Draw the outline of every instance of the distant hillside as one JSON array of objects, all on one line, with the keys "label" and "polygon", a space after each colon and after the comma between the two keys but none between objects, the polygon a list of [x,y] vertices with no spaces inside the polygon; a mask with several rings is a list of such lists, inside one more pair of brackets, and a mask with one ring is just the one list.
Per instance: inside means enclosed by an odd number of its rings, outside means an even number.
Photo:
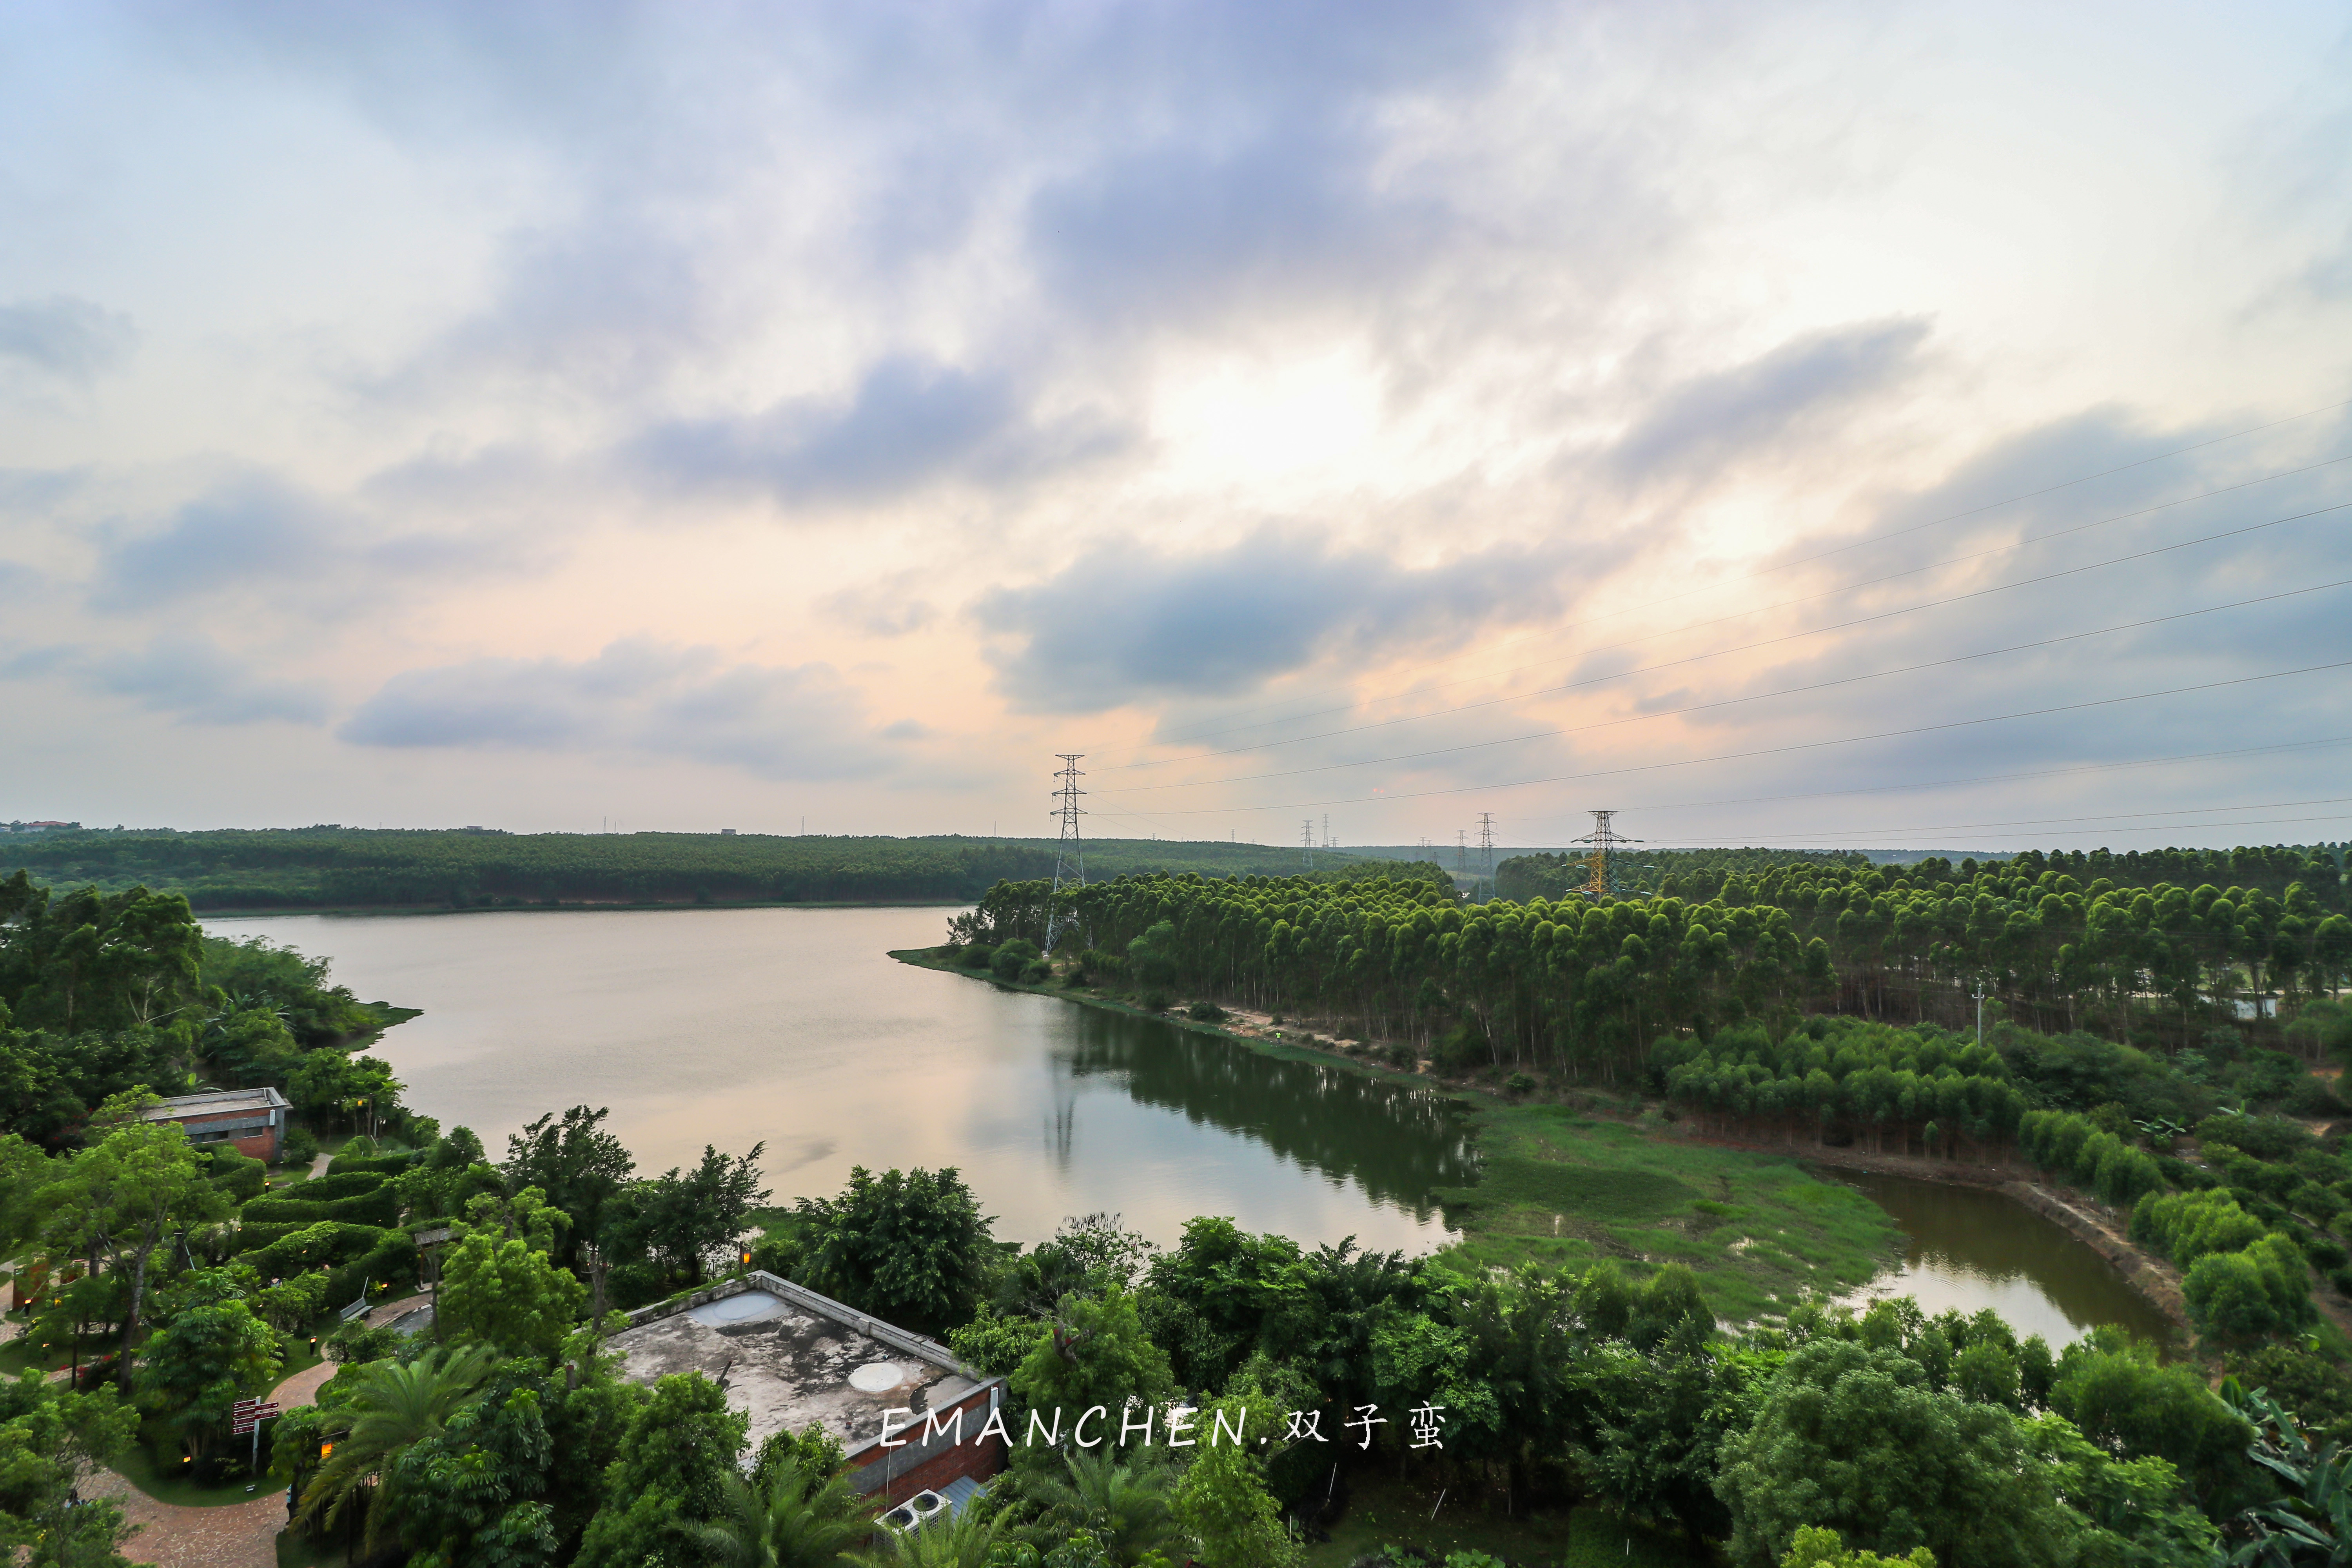
[{"label": "distant hillside", "polygon": [[[950,836],[908,838],[698,834],[516,835],[479,830],[373,830],[324,826],[296,829],[84,831],[0,836],[0,878],[23,868],[37,881],[117,889],[138,884],[184,893],[197,910],[527,907],[568,903],[812,902],[959,902],[976,899],[995,882],[1052,876],[1056,845],[1051,839],[997,839]],[[1298,870],[1299,850],[1227,842],[1106,839],[1085,844],[1086,868],[1090,879],[1133,871],[1198,872],[1206,876],[1289,875]],[[1360,857],[1332,854],[1317,859],[1335,866]]]}]

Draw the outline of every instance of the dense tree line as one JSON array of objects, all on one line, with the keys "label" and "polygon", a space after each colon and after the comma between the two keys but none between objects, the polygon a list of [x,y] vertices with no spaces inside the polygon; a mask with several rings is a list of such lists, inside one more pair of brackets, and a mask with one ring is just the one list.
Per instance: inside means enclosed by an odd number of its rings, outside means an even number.
[{"label": "dense tree line", "polygon": [[326,963],[258,941],[235,942],[205,934],[183,896],[135,887],[109,894],[90,886],[60,893],[37,886],[22,871],[0,882],[0,1131],[54,1146],[75,1142],[95,1106],[135,1083],[170,1096],[205,1088],[277,1086],[324,1130],[393,1112],[398,1095],[386,1065],[349,1048],[402,1014],[359,999],[329,981]]},{"label": "dense tree line", "polygon": [[[2120,886],[2030,857],[1985,867],[1931,858],[1900,868],[1802,860],[1724,876],[1708,896],[1461,904],[1437,875],[1206,879],[1196,874],[1120,877],[1058,895],[1076,941],[1162,986],[1350,1021],[1367,1034],[1417,1039],[1456,1066],[1484,1060],[1613,1080],[1638,1068],[1645,1044],[1664,1032],[1709,1034],[1753,1017],[1781,1037],[1807,1011],[1959,1026],[1972,1018],[1979,987],[2000,1016],[2039,1029],[2191,1046],[2255,1013],[2256,1032],[2339,989],[2352,971],[2352,935],[2340,872],[2318,854],[2242,853],[2280,874],[2290,854],[2305,876],[2272,893],[2261,886]],[[950,936],[981,946],[1045,938],[1052,888],[1034,879],[993,887]]]},{"label": "dense tree line", "polygon": [[[62,832],[0,837],[0,877],[20,868],[47,882],[85,882],[111,892],[143,886],[181,894],[196,909],[526,907],[557,902],[960,901],[975,899],[998,879],[1051,877],[1056,851],[1051,840],[980,839],[957,836],[913,838],[651,833],[513,835],[476,830],[372,830],[327,826],[278,830]],[[1162,868],[1237,875],[1288,868],[1297,852],[1255,845],[1115,839],[1087,843],[1088,865],[1098,871]]]}]

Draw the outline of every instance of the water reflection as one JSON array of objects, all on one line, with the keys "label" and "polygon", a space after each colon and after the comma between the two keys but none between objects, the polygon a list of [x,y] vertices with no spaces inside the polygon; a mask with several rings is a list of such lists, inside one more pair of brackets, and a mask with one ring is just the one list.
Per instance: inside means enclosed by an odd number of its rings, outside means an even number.
[{"label": "water reflection", "polygon": [[1136,1101],[1181,1112],[1188,1121],[1248,1135],[1287,1161],[1359,1183],[1372,1199],[1433,1214],[1429,1194],[1436,1186],[1465,1186],[1475,1179],[1475,1152],[1453,1103],[1426,1090],[1322,1063],[1270,1058],[1228,1041],[1149,1019],[1087,1009],[1078,1014],[1066,1060],[1074,1078],[1115,1075]]},{"label": "water reflection", "polygon": [[937,909],[509,912],[419,917],[276,917],[208,921],[229,935],[262,934],[333,960],[335,976],[360,993],[425,1009],[380,1046],[423,1113],[476,1128],[495,1152],[523,1121],[574,1102],[611,1107],[610,1126],[650,1172],[693,1163],[706,1142],[734,1152],[765,1142],[762,1167],[777,1202],[836,1191],[852,1167],[958,1166],[1006,1239],[1041,1240],[1069,1215],[1108,1209],[1163,1244],[1200,1213],[1316,1244],[1355,1235],[1364,1246],[1426,1252],[1447,1237],[1429,1186],[1463,1180],[1461,1145],[1426,1096],[1302,1064],[1274,1063],[1237,1045],[1139,1017],[1116,1016],[894,963],[887,951],[936,942],[944,916]]},{"label": "water reflection", "polygon": [[1823,1170],[1822,1176],[1860,1189],[1886,1209],[1908,1239],[1904,1264],[1858,1292],[1857,1300],[1910,1294],[1931,1315],[1954,1307],[1968,1314],[1990,1306],[2022,1336],[2039,1332],[2053,1348],[2080,1338],[2096,1324],[2114,1323],[2169,1347],[2177,1342],[2177,1331],[2168,1318],[2129,1286],[2113,1265],[2062,1227],[1997,1192],[1866,1172]]}]

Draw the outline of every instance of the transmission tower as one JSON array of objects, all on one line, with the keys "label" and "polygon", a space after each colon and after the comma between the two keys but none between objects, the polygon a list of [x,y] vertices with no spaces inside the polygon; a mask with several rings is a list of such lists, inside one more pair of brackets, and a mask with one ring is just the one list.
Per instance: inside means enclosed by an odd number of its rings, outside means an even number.
[{"label": "transmission tower", "polygon": [[1493,858],[1494,837],[1492,813],[1481,811],[1480,815],[1481,820],[1480,833],[1483,869],[1490,877],[1493,870]]},{"label": "transmission tower", "polygon": [[1076,764],[1085,753],[1055,753],[1066,764],[1055,776],[1060,783],[1054,795],[1058,804],[1051,815],[1058,818],[1060,826],[1053,893],[1049,906],[1045,951],[1050,954],[1057,939],[1076,916],[1062,910],[1059,896],[1066,884],[1078,889],[1085,886],[1082,841],[1078,819],[1084,813],[1077,801],[1085,793],[1076,783],[1084,775]]},{"label": "transmission tower", "polygon": [[1322,847],[1328,852],[1334,846],[1331,836],[1328,814],[1325,813],[1322,818]]},{"label": "transmission tower", "polygon": [[1457,874],[1466,874],[1467,858],[1466,830],[1457,830]]},{"label": "transmission tower", "polygon": [[1593,846],[1588,859],[1590,880],[1584,891],[1587,897],[1597,900],[1608,895],[1611,890],[1608,876],[1607,858],[1611,847],[1643,841],[1617,834],[1611,824],[1615,809],[1601,810],[1591,810],[1595,825],[1593,833],[1572,842]]}]

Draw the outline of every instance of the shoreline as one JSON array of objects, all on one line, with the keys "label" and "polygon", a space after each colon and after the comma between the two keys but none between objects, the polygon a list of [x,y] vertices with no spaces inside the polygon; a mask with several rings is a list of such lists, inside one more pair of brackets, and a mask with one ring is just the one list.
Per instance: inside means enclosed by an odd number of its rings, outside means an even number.
[{"label": "shoreline", "polygon": [[[1611,1113],[1598,1095],[1589,1114],[1640,1131],[1662,1142],[1707,1148],[1835,1169],[1851,1169],[1993,1191],[2060,1228],[2098,1255],[2125,1284],[2185,1332],[2193,1336],[2177,1269],[2137,1247],[2126,1236],[2097,1216],[2087,1197],[2056,1191],[2005,1167],[1832,1148],[1795,1150],[1690,1131],[1659,1132],[1640,1129],[1640,1117]],[[1158,1014],[1128,1003],[1044,984],[1001,981],[986,972],[940,960],[934,949],[891,950],[887,956],[908,965],[982,981],[1010,991],[1045,996],[1164,1023],[1226,1039],[1281,1059],[1313,1060],[1391,1081],[1406,1081],[1457,1102],[1468,1117],[1511,1104],[1474,1088],[1359,1058],[1343,1052],[1299,1045],[1283,1037],[1268,1038],[1256,1031],[1274,1026],[1237,1009],[1227,1012],[1255,1020],[1244,1030],[1185,1016],[1174,1009]]]},{"label": "shoreline", "polygon": [[424,917],[518,913],[565,914],[671,910],[699,911],[760,909],[824,910],[859,909],[959,909],[970,906],[970,899],[799,900],[730,900],[704,903],[693,900],[613,901],[578,901],[550,905],[537,902],[459,908],[419,905],[292,906],[236,909],[229,911],[193,907],[192,913],[201,921],[273,918],[306,915],[350,917]]}]

